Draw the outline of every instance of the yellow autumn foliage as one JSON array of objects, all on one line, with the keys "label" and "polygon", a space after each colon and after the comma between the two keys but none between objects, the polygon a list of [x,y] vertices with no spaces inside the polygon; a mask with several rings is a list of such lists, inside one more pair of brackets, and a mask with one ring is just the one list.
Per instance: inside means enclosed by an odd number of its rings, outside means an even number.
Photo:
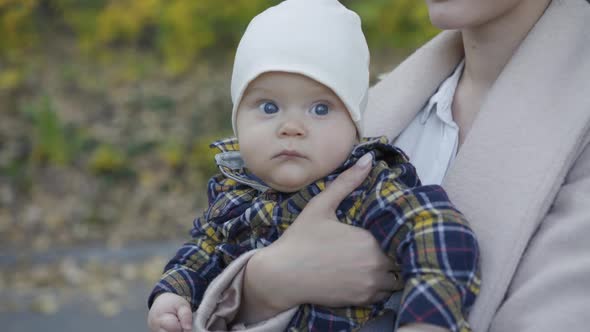
[{"label": "yellow autumn foliage", "polygon": [[32,18],[40,0],[0,0],[0,56],[12,58],[19,56],[19,51],[25,49],[32,47],[34,43],[38,41],[38,36],[32,23]]},{"label": "yellow autumn foliage", "polygon": [[111,173],[115,173],[122,170],[126,165],[126,157],[123,151],[113,146],[109,145],[103,144],[96,149],[92,155],[89,161],[89,169],[93,172],[97,174]]},{"label": "yellow autumn foliage", "polygon": [[154,23],[157,18],[161,3],[161,0],[142,0],[140,1],[130,0],[109,1],[102,10],[96,14],[96,44],[107,44],[115,40],[119,40],[125,42],[130,42],[136,40],[141,33],[145,26]]},{"label": "yellow autumn foliage", "polygon": [[[231,55],[245,27],[251,18],[265,8],[281,1],[279,0],[44,0],[0,0],[0,59],[27,61],[20,56],[40,50],[49,44],[40,42],[62,35],[87,56],[102,56],[110,61],[117,61],[117,52],[133,49],[160,59],[167,74],[177,75],[184,72],[206,55],[216,57],[227,57]],[[362,16],[364,29],[372,49],[389,48],[414,48],[435,34],[436,30],[429,24],[426,6],[423,1],[409,0],[341,0],[345,5],[358,12]]]}]

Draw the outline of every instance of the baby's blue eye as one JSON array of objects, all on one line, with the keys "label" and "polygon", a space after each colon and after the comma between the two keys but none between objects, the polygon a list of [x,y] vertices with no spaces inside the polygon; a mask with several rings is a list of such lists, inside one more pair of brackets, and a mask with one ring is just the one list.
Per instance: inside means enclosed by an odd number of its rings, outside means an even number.
[{"label": "baby's blue eye", "polygon": [[271,102],[265,102],[260,105],[260,109],[266,114],[273,114],[278,112],[279,110],[278,106],[275,103]]},{"label": "baby's blue eye", "polygon": [[321,116],[326,115],[329,113],[329,109],[330,110],[328,105],[321,103],[313,106],[311,111],[316,115],[320,115]]}]

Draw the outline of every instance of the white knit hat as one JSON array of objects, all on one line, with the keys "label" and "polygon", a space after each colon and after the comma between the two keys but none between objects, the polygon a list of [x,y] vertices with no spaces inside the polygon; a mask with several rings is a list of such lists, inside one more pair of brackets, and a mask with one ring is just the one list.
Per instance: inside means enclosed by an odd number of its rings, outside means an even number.
[{"label": "white knit hat", "polygon": [[304,75],[330,88],[342,101],[347,108],[360,136],[361,132],[361,115],[366,107],[369,82],[369,65],[370,57],[368,47],[361,28],[361,21],[357,14],[347,9],[336,0],[286,0],[281,3],[262,12],[250,22],[238,46],[235,57],[231,85],[231,95],[233,104],[232,117],[232,127],[236,135],[236,112],[247,86],[261,74],[271,71],[289,72]]}]

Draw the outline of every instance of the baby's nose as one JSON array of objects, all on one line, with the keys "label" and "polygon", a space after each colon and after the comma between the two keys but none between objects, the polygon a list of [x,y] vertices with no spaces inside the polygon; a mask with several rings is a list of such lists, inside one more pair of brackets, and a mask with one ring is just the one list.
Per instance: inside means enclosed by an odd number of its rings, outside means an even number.
[{"label": "baby's nose", "polygon": [[299,121],[290,119],[283,122],[279,130],[279,136],[303,136],[306,134],[306,130],[304,124]]}]

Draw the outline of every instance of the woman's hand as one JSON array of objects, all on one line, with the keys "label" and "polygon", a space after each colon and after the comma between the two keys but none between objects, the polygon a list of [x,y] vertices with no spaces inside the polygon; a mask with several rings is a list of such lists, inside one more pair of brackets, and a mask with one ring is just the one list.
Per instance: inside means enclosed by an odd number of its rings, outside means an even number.
[{"label": "woman's hand", "polygon": [[386,298],[396,286],[395,277],[389,272],[394,269],[394,264],[381,250],[377,242],[368,231],[339,222],[335,214],[336,209],[342,200],[363,182],[370,170],[371,155],[369,154],[359,160],[356,165],[343,173],[324,191],[311,200],[296,220],[278,240],[268,247],[261,250],[250,259],[246,268],[243,296],[244,300],[240,308],[239,320],[246,323],[256,322],[270,317],[291,307],[304,303],[311,303],[329,306],[339,306],[368,304]]}]

